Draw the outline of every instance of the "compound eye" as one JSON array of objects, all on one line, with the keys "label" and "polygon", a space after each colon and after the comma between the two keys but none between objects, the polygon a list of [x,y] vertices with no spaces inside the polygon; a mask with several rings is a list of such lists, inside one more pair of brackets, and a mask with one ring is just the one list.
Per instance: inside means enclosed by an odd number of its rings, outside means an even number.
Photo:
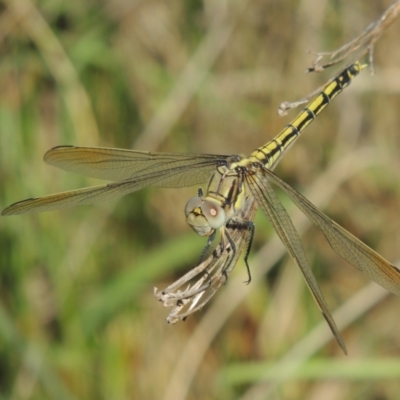
[{"label": "compound eye", "polygon": [[224,210],[217,204],[213,202],[209,201],[204,201],[201,206],[204,215],[207,219],[211,228],[216,229],[220,228],[225,222],[226,217],[225,214]]},{"label": "compound eye", "polygon": [[186,217],[197,208],[201,208],[203,204],[203,202],[201,198],[199,197],[192,197],[187,203],[185,207],[185,213]]},{"label": "compound eye", "polygon": [[217,229],[221,227],[225,223],[226,217],[225,212],[217,203],[210,201],[205,201],[198,197],[192,197],[187,203],[185,207],[185,214],[187,218],[191,214],[194,212],[195,214],[202,215],[207,221],[209,226],[213,229]]}]

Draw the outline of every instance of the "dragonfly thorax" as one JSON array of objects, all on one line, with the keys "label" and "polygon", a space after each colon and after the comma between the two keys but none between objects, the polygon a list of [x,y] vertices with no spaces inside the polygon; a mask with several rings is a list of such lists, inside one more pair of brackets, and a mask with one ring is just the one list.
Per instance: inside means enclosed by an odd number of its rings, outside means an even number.
[{"label": "dragonfly thorax", "polygon": [[226,218],[226,214],[222,207],[212,200],[206,200],[201,197],[203,196],[197,196],[190,199],[187,203],[185,209],[185,213],[187,222],[198,235],[203,236],[209,236],[217,229],[224,225]]},{"label": "dragonfly thorax", "polygon": [[198,235],[203,236],[211,236],[215,230],[220,228],[240,210],[241,210],[248,196],[248,194],[243,183],[243,176],[238,170],[239,166],[231,169],[231,165],[235,165],[241,160],[239,156],[233,156],[230,163],[218,166],[216,170],[210,179],[205,197],[201,189],[199,189],[198,196],[189,200],[185,207],[185,211],[187,222]]}]

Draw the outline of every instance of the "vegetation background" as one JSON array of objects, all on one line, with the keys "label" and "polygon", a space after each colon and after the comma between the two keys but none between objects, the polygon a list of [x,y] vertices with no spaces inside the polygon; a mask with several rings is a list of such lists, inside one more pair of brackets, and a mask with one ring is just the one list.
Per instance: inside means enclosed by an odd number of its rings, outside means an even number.
[{"label": "vegetation background", "polygon": [[[304,223],[287,200],[282,199],[303,232],[304,245],[320,285],[332,309],[343,304],[339,317],[349,354],[346,358],[331,336],[298,271],[284,251],[261,212],[256,219],[256,235],[250,261],[253,271],[265,271],[274,265],[270,273],[246,286],[242,282],[248,277],[241,261],[230,280],[204,310],[171,327],[164,321],[168,313],[153,297],[153,287],[163,288],[196,264],[205,242],[186,226],[182,208],[197,188],[144,190],[113,203],[36,215],[0,219],[0,399],[364,399],[395,399],[400,391],[400,299],[385,293],[333,253],[320,232]],[[306,51],[333,50],[357,35],[390,5],[391,1],[300,0],[182,1],[87,0],[82,2],[45,0],[5,0],[0,2],[0,204],[2,209],[16,200],[92,185],[98,182],[48,167],[41,159],[50,147],[62,144],[230,154],[247,153],[275,136],[299,109],[280,119],[275,112],[281,101],[301,98],[335,75],[339,67],[317,74],[303,74],[313,58]],[[400,161],[400,23],[396,23],[383,36],[375,48],[375,77],[365,72],[313,123],[277,167],[277,174],[302,192],[338,222],[394,263],[400,258]]]}]

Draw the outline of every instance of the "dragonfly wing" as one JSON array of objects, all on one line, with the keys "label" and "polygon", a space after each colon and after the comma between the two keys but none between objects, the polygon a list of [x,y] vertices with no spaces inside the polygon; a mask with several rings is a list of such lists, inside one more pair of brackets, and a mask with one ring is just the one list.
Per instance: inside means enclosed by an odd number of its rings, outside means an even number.
[{"label": "dragonfly wing", "polygon": [[285,191],[298,208],[315,224],[320,228],[333,250],[355,267],[381,286],[395,294],[400,295],[400,270],[385,259],[338,224],[332,220],[319,210],[307,199],[300,193],[283,181],[272,172],[266,169],[265,172],[271,181]]},{"label": "dragonfly wing", "polygon": [[[133,178],[139,178],[143,176],[153,176],[158,173],[162,173],[164,178],[162,181],[155,181],[154,186],[175,187],[189,186],[205,182],[218,161],[225,160],[228,156],[201,154],[169,153],[155,153],[123,149],[64,146],[59,146],[48,151],[43,158],[49,164],[68,171],[95,178],[113,181],[121,181]],[[164,174],[166,170],[171,170],[171,176],[167,180]],[[180,170],[180,174],[175,173]]]},{"label": "dragonfly wing", "polygon": [[2,215],[13,215],[27,213],[34,213],[57,210],[76,206],[80,205],[91,204],[98,202],[109,200],[119,197],[131,192],[126,185],[122,185],[122,183],[115,183],[113,184],[105,185],[93,187],[59,193],[41,197],[28,199],[15,203],[3,210]]},{"label": "dragonfly wing", "polygon": [[159,170],[138,172],[136,177],[106,185],[65,192],[42,197],[29,199],[15,203],[10,206],[3,211],[1,215],[12,215],[17,214],[41,212],[73,207],[79,205],[86,205],[114,199],[141,189],[148,186],[177,187],[189,186],[198,183],[202,183],[210,177],[211,172],[215,169],[217,161],[210,159],[208,163],[203,160],[196,158],[197,162],[190,165],[176,165],[172,168]]},{"label": "dragonfly wing", "polygon": [[261,208],[265,213],[292,257],[300,269],[321,311],[331,330],[344,352],[348,354],[343,340],[320,289],[309,264],[300,238],[287,212],[279,200],[273,189],[268,181],[268,177],[260,173],[247,175],[246,180],[253,195]]}]

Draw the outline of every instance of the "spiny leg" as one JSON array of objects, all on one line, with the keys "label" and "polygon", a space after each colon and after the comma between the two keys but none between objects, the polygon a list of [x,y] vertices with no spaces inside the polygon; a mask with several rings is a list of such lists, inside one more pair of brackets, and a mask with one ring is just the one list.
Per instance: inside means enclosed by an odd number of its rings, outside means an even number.
[{"label": "spiny leg", "polygon": [[254,238],[255,226],[253,222],[251,221],[245,221],[247,226],[247,230],[249,231],[250,235],[250,236],[247,243],[247,248],[244,256],[244,260],[246,267],[248,275],[248,280],[244,282],[248,285],[251,281],[251,275],[250,268],[248,263],[248,259],[252,245],[253,239]]},{"label": "spiny leg", "polygon": [[216,231],[214,229],[214,231],[209,237],[207,241],[207,243],[202,252],[200,256],[198,264],[200,264],[204,261],[208,254],[211,246],[214,240],[216,235]]},{"label": "spiny leg", "polygon": [[242,220],[234,219],[236,220],[231,220],[228,224],[229,228],[236,229],[240,231],[244,231],[244,230],[248,231],[250,235],[248,240],[247,242],[247,246],[244,257],[244,261],[246,266],[246,268],[248,275],[248,279],[244,283],[248,284],[252,281],[250,269],[248,262],[248,258],[251,250],[255,229],[255,226],[253,222],[249,220]]},{"label": "spiny leg", "polygon": [[[231,262],[234,258],[236,254],[236,246],[231,236],[225,226],[221,231],[222,242],[223,241],[225,241],[225,237],[229,243],[230,246],[232,251],[232,255],[229,258],[229,262],[225,263],[228,265],[222,270],[222,272],[225,277],[225,285],[228,280],[228,275],[227,270],[229,267]],[[226,246],[225,243],[224,246]]]}]

